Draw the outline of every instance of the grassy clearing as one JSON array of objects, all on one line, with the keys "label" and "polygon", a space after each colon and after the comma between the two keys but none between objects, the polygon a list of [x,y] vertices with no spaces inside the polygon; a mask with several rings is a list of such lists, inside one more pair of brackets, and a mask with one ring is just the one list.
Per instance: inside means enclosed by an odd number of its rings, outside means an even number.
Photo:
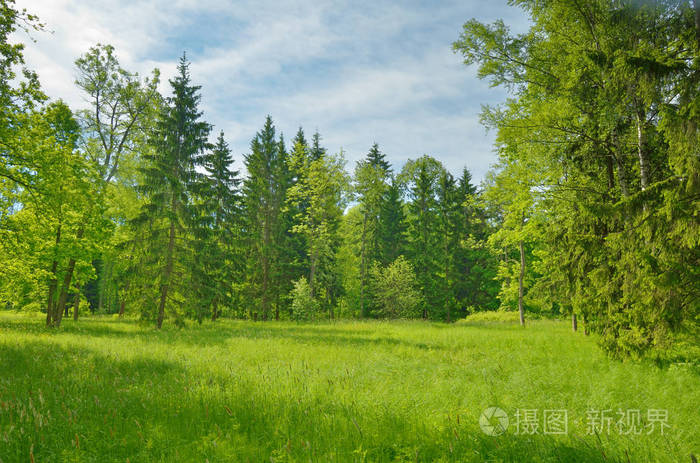
[{"label": "grassy clearing", "polygon": [[[599,351],[592,339],[571,333],[566,322],[538,321],[524,329],[506,323],[443,325],[420,323],[343,322],[317,325],[223,321],[181,330],[167,326],[160,332],[136,322],[97,318],[66,322],[59,332],[46,331],[39,318],[0,313],[0,460],[4,462],[97,461],[101,462],[202,461],[319,461],[591,461],[690,461],[690,453],[700,454],[700,379],[696,370],[680,366],[660,369],[652,365],[612,361]],[[491,404],[505,409],[513,422],[516,409],[550,409],[568,409],[568,435],[516,435],[512,424],[507,433],[497,437],[486,436],[477,425],[481,412]],[[586,410],[591,409],[641,409],[645,422],[647,409],[668,409],[668,430],[622,436],[615,429],[597,436],[587,435]]]}]

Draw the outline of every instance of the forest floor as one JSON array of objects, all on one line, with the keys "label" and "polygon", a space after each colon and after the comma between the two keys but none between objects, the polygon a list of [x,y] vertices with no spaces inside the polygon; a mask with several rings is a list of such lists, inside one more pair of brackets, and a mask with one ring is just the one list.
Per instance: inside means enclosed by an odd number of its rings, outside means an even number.
[{"label": "forest floor", "polygon": [[[180,329],[167,325],[160,331],[139,322],[102,317],[65,320],[59,330],[46,330],[40,316],[0,312],[0,462],[211,462],[481,461],[691,462],[691,452],[700,457],[700,377],[696,368],[681,364],[659,367],[650,363],[612,361],[596,346],[594,338],[571,332],[566,322],[534,321],[524,329],[509,323],[461,323],[450,325],[419,322],[342,322],[319,324],[261,323],[225,320]],[[483,411],[494,405],[505,413],[481,418]]]}]

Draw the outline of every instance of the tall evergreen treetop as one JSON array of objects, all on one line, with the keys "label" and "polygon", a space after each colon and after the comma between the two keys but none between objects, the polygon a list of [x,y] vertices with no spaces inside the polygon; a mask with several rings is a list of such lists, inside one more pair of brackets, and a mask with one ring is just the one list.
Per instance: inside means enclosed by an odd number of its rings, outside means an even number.
[{"label": "tall evergreen treetop", "polygon": [[224,138],[224,132],[221,131],[212,150],[201,157],[201,163],[206,172],[206,181],[209,185],[209,191],[211,195],[208,199],[214,203],[215,221],[220,222],[227,220],[225,216],[235,211],[239,202],[239,195],[238,191],[241,180],[239,176],[240,174],[238,170],[233,170],[232,167],[234,161],[228,144]]},{"label": "tall evergreen treetop", "polygon": [[320,143],[322,138],[317,130],[312,137],[312,143],[309,154],[312,161],[317,160],[325,156],[326,152],[326,148],[322,147]]},{"label": "tall evergreen treetop", "polygon": [[458,181],[458,189],[462,195],[467,196],[475,195],[477,191],[477,187],[471,183],[473,177],[467,167],[464,167],[461,176]]},{"label": "tall evergreen treetop", "polygon": [[387,176],[391,173],[392,169],[389,163],[385,158],[385,154],[379,150],[379,145],[375,142],[368,153],[366,158],[366,162],[371,165],[380,168],[384,171]]},{"label": "tall evergreen treetop", "polygon": [[304,134],[303,130],[300,126],[296,134],[292,141],[292,146],[289,158],[290,169],[292,173],[292,181],[296,182],[299,178],[310,156],[310,151],[309,146]]}]

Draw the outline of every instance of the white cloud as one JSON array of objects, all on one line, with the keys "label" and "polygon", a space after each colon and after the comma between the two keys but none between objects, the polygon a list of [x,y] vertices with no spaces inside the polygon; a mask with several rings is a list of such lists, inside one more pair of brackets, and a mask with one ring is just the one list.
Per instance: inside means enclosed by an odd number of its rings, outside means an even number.
[{"label": "white cloud", "polygon": [[465,162],[479,179],[493,158],[490,147],[491,139],[477,123],[481,103],[504,97],[475,78],[474,71],[464,68],[450,49],[451,42],[459,36],[461,24],[473,15],[488,21],[504,15],[521,29],[525,23],[518,12],[490,2],[449,0],[440,3],[332,0],[311,1],[291,0],[243,0],[235,2],[210,0],[144,1],[104,0],[18,0],[18,6],[37,14],[53,33],[35,32],[36,44],[28,44],[25,55],[29,66],[36,70],[48,95],[82,107],[83,99],[74,85],[73,60],[97,42],[111,43],[124,67],[147,75],[155,66],[161,69],[164,93],[169,91],[166,79],[173,76],[180,53],[185,48],[192,63],[192,80],[202,86],[202,101],[206,119],[224,131],[237,153],[238,164],[266,114],[270,113],[289,139],[301,124],[309,134],[318,128],[331,152],[344,147],[351,162],[362,157],[375,140],[397,166],[410,157],[431,153],[456,172]]}]

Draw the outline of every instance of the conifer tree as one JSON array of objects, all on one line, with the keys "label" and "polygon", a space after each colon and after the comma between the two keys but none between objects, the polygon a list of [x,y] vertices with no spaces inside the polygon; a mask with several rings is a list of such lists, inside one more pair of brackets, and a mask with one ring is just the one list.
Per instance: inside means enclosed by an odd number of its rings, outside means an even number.
[{"label": "conifer tree", "polygon": [[[271,117],[267,116],[263,129],[257,133],[251,144],[251,152],[245,156],[245,165],[249,175],[244,182],[245,227],[249,249],[248,262],[246,273],[251,296],[259,303],[262,319],[267,320],[270,314],[271,304],[276,301],[280,289],[273,287],[278,276],[279,250],[275,241],[286,230],[281,218],[282,206],[285,198],[288,179],[288,172],[286,164],[286,154],[282,149],[282,143],[276,139],[275,128]],[[249,315],[253,318],[258,318],[252,303]]]},{"label": "conifer tree", "polygon": [[185,272],[184,265],[190,257],[192,241],[191,231],[192,217],[196,214],[192,205],[193,187],[197,178],[196,167],[200,155],[211,147],[207,141],[211,128],[209,124],[201,120],[199,86],[192,85],[189,70],[189,64],[184,53],[178,65],[178,73],[170,82],[174,94],[167,98],[150,139],[152,151],[144,157],[148,164],[142,169],[143,179],[140,189],[147,197],[146,203],[135,223],[141,226],[147,225],[145,238],[154,257],[151,261],[155,268],[148,269],[156,272],[159,292],[156,320],[158,328],[162,327],[166,306],[170,302],[182,305],[187,289],[177,293]]},{"label": "conifer tree", "polygon": [[367,294],[369,270],[378,256],[377,225],[382,199],[388,186],[387,181],[390,174],[390,168],[375,142],[365,159],[357,163],[355,171],[355,188],[363,217],[361,239],[360,274],[360,295],[361,313],[365,316],[369,315],[370,302],[373,298]]},{"label": "conifer tree", "polygon": [[381,205],[379,214],[378,227],[379,261],[383,266],[389,265],[406,252],[407,234],[407,227],[406,218],[404,210],[404,204],[402,200],[400,187],[397,181],[392,177],[392,181],[385,193]]},{"label": "conifer tree", "polygon": [[408,193],[409,201],[409,256],[415,270],[419,287],[424,297],[422,317],[426,319],[433,316],[433,309],[442,305],[437,288],[437,280],[436,276],[439,270],[438,252],[439,246],[438,237],[435,232],[437,227],[437,208],[436,195],[437,183],[444,168],[438,161],[429,156],[424,156],[416,160],[409,160],[401,171],[400,178]]},{"label": "conifer tree", "polygon": [[238,245],[241,231],[241,198],[239,190],[240,184],[239,172],[232,169],[233,160],[230,148],[221,131],[212,150],[203,155],[200,161],[206,173],[201,179],[197,194],[201,200],[200,240],[198,248],[199,266],[193,267],[200,272],[200,287],[205,289],[205,295],[198,303],[205,307],[211,307],[211,319],[216,320],[220,314],[220,305],[232,303],[235,284],[240,278],[243,269],[240,263],[241,252]]},{"label": "conifer tree", "polygon": [[391,167],[386,158],[385,154],[380,151],[379,145],[375,142],[370,149],[366,157],[367,163],[371,165],[379,168],[383,171],[388,175],[391,171]]},{"label": "conifer tree", "polygon": [[458,278],[455,262],[455,254],[460,246],[459,223],[459,206],[456,183],[452,175],[444,169],[440,175],[436,188],[437,198],[437,229],[440,245],[437,251],[439,257],[438,261],[441,280],[439,286],[442,299],[445,321],[451,322],[451,309],[454,304],[454,285]]}]

